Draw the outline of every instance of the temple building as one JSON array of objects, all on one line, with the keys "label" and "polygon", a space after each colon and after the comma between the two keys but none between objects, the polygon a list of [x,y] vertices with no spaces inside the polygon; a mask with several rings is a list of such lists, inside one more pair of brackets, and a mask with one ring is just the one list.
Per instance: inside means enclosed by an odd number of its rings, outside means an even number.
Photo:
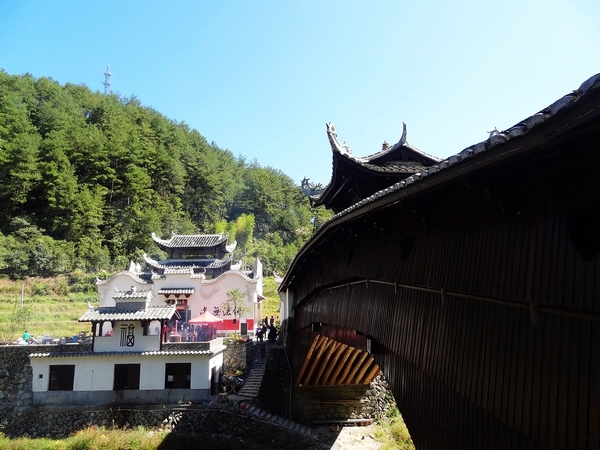
[{"label": "temple building", "polygon": [[[79,318],[79,322],[91,324],[91,349],[74,349],[66,346],[58,351],[31,354],[33,400],[36,405],[68,405],[157,404],[207,400],[218,393],[218,383],[222,373],[224,345],[222,337],[233,332],[245,334],[253,330],[255,321],[260,318],[260,303],[262,299],[262,264],[256,259],[251,271],[241,270],[241,264],[233,265],[231,256],[236,244],[227,245],[227,235],[173,235],[168,239],[162,239],[153,234],[154,243],[168,255],[163,261],[143,255],[149,271],[142,271],[139,264],[131,263],[129,269],[115,274],[106,280],[97,280],[99,307],[88,304],[88,310]],[[228,293],[234,290],[241,294],[242,314],[227,305]]]},{"label": "temple building", "polygon": [[419,150],[409,144],[406,139],[406,124],[403,124],[403,132],[399,141],[393,146],[384,141],[380,151],[365,157],[356,157],[346,143],[340,144],[338,140],[336,130],[333,124],[327,123],[327,132],[332,151],[332,176],[328,185],[323,188],[321,185],[312,186],[305,177],[302,183],[303,192],[309,196],[312,203],[317,206],[323,205],[337,213],[406,178],[412,175],[423,172],[428,167],[435,165],[440,159]]},{"label": "temple building", "polygon": [[[131,263],[128,270],[117,273],[106,280],[97,280],[100,307],[114,306],[113,294],[115,290],[126,290],[133,287],[139,290],[150,290],[152,294],[151,306],[175,306],[175,314],[168,324],[169,340],[174,341],[180,335],[183,341],[190,337],[183,334],[187,329],[189,320],[207,312],[219,319],[214,325],[220,335],[236,332],[246,334],[254,329],[254,325],[260,318],[260,303],[262,299],[262,264],[257,258],[250,270],[242,270],[241,263],[233,264],[232,254],[237,242],[227,243],[228,236],[220,234],[173,235],[168,239],[161,239],[153,233],[152,238],[158,248],[168,254],[165,260],[156,260],[144,253],[143,259],[150,270],[144,272],[139,264]],[[236,289],[243,294],[248,312],[240,316],[237,312],[223,306],[228,299],[227,293]],[[149,333],[156,334],[162,332],[162,328],[154,324],[150,328]]]}]

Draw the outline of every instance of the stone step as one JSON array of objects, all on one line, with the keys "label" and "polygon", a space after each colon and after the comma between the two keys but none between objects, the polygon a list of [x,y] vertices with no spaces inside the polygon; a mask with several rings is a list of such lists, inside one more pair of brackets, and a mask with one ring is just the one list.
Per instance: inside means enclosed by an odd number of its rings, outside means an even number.
[{"label": "stone step", "polygon": [[270,348],[268,342],[265,347],[265,357],[261,357],[259,348],[255,349],[257,350],[256,356],[249,366],[250,372],[238,394],[244,398],[250,400],[255,400],[260,390],[260,388],[266,367]]},{"label": "stone step", "polygon": [[251,406],[245,411],[249,414],[259,419],[270,423],[307,436],[314,437],[316,433],[310,428],[292,421],[283,417],[272,414],[267,411],[254,406]]}]

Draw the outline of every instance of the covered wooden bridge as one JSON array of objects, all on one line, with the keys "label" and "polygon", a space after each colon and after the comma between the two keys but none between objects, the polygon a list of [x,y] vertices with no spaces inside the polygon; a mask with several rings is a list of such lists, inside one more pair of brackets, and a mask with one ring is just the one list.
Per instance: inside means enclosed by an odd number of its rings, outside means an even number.
[{"label": "covered wooden bridge", "polygon": [[[333,183],[349,187],[357,171],[361,171],[361,189],[337,198],[336,215],[320,228],[298,254],[280,286],[280,294],[295,319],[294,375],[298,384],[312,367],[324,382],[345,382],[347,377],[330,373],[322,354],[309,351],[317,335],[339,343],[329,356],[340,356],[339,345],[348,345],[367,353],[357,370],[352,364],[340,370],[368,373],[375,366],[361,366],[370,356],[387,378],[418,449],[459,448],[600,449],[600,208],[600,75],[594,76],[575,91],[518,124],[443,161],[420,160],[420,171],[401,176],[387,163],[390,187],[365,197],[366,171],[382,171],[370,161],[342,153],[335,155]],[[404,133],[397,159],[411,163]],[[331,187],[324,189],[327,196],[339,192]],[[352,167],[339,161],[352,158]]]}]

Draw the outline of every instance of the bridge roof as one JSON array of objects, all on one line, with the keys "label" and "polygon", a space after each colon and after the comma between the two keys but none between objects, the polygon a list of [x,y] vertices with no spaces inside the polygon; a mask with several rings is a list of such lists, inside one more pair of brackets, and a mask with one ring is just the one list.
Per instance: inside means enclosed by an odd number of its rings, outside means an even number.
[{"label": "bridge roof", "polygon": [[494,166],[520,155],[537,149],[552,137],[566,133],[591,120],[597,119],[600,109],[600,74],[596,74],[584,82],[579,88],[559,99],[547,107],[507,129],[496,133],[491,133],[488,139],[471,146],[452,156],[385,188],[339,212],[324,223],[308,242],[298,252],[283,280],[279,289],[284,290],[291,285],[296,270],[313,247],[331,230],[340,224],[395,203],[401,199],[436,190],[446,188],[452,183],[462,179],[471,172]]}]

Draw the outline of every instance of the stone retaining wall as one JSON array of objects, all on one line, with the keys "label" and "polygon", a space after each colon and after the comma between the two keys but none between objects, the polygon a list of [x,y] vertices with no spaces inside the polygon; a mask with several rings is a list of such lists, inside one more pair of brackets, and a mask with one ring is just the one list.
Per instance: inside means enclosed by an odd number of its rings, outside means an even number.
[{"label": "stone retaining wall", "polygon": [[[207,433],[218,436],[259,436],[268,442],[280,436],[281,430],[272,424],[258,420],[241,410],[230,406],[195,406],[191,407],[143,409],[139,408],[97,409],[73,408],[66,409],[40,408],[30,408],[27,412],[22,411],[0,421],[0,431],[10,438],[25,437],[41,437],[60,439],[92,426],[123,429],[132,429],[140,426],[150,430],[167,431],[178,434],[191,435],[199,433]],[[307,446],[309,438],[298,435],[297,439],[307,439]]]},{"label": "stone retaining wall", "polygon": [[252,340],[245,342],[231,342],[227,343],[227,349],[224,354],[223,359],[223,371],[227,374],[233,374],[238,371],[246,374],[256,354],[256,349]]},{"label": "stone retaining wall", "polygon": [[390,415],[397,406],[388,384],[383,375],[379,374],[369,385],[350,385],[328,386],[294,387],[292,394],[292,410],[293,420],[303,423],[310,423],[314,421],[325,420],[370,419],[379,419]]}]

